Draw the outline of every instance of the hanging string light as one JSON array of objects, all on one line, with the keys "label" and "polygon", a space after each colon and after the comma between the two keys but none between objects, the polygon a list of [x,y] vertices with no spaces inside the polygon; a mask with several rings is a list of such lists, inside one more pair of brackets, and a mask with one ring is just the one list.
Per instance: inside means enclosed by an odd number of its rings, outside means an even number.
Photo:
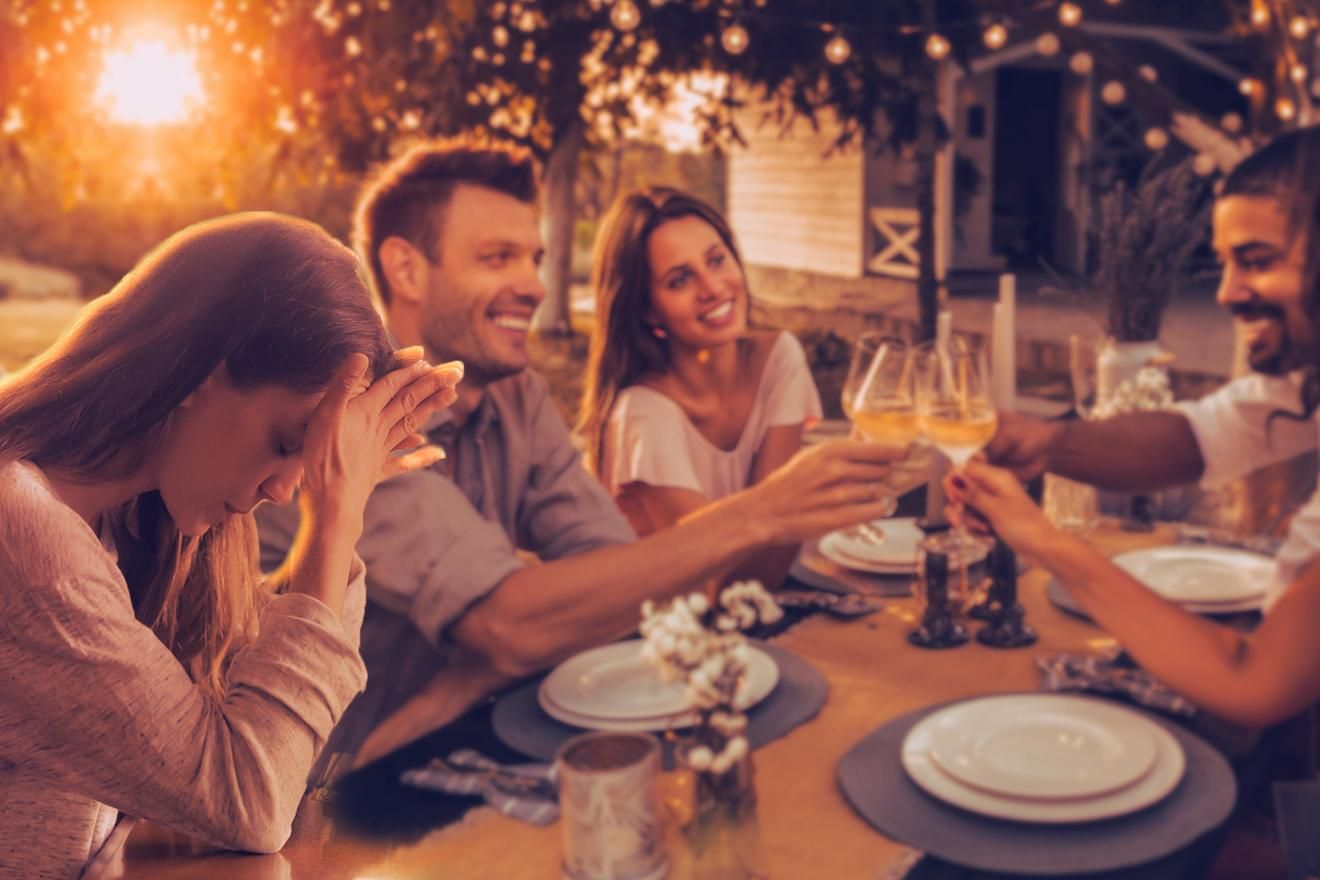
[{"label": "hanging string light", "polygon": [[634,30],[640,23],[640,11],[632,0],[616,0],[610,14],[611,23],[620,31],[627,32]]},{"label": "hanging string light", "polygon": [[1300,85],[1306,82],[1309,77],[1309,72],[1307,67],[1302,64],[1298,63],[1292,65],[1290,69],[1290,77],[1293,82]]},{"label": "hanging string light", "polygon": [[1069,61],[1069,66],[1072,71],[1079,75],[1087,75],[1094,69],[1094,61],[1093,57],[1090,53],[1083,51],[1079,51],[1072,56]]},{"label": "hanging string light", "polygon": [[1259,29],[1263,29],[1269,26],[1271,20],[1271,16],[1269,8],[1267,4],[1262,1],[1253,3],[1251,14],[1251,21],[1252,25]]},{"label": "hanging string light", "polygon": [[1239,83],[1239,91],[1244,95],[1249,97],[1255,94],[1260,89],[1260,84],[1258,80],[1249,77],[1242,79]]},{"label": "hanging string light", "polygon": [[1071,2],[1065,2],[1060,4],[1058,11],[1058,16],[1060,23],[1067,27],[1075,27],[1081,22],[1083,14],[1082,9],[1077,3]]},{"label": "hanging string light", "polygon": [[1101,89],[1101,97],[1104,103],[1113,106],[1120,104],[1126,99],[1126,89],[1122,82],[1115,80],[1109,80]]},{"label": "hanging string light", "polygon": [[1137,71],[1140,76],[1149,82],[1153,83],[1158,81],[1158,72],[1155,67],[1147,64],[1138,66]]},{"label": "hanging string light", "polygon": [[1311,28],[1309,20],[1305,17],[1300,15],[1292,18],[1289,24],[1289,33],[1297,40],[1305,39],[1309,33]]},{"label": "hanging string light", "polygon": [[1241,131],[1243,127],[1243,118],[1238,114],[1234,112],[1228,112],[1220,120],[1221,127],[1227,132],[1231,134],[1235,134]]},{"label": "hanging string light", "polygon": [[997,50],[1001,48],[1006,44],[1008,37],[1008,33],[1007,28],[1002,24],[997,22],[988,26],[983,33],[983,41],[985,46],[992,50]]},{"label": "hanging string light", "polygon": [[1282,121],[1291,121],[1297,117],[1297,106],[1293,100],[1287,97],[1279,97],[1275,103],[1275,113]]},{"label": "hanging string light", "polygon": [[1052,33],[1047,32],[1040,35],[1035,42],[1035,46],[1038,53],[1048,57],[1057,55],[1061,48],[1061,44],[1058,36]]},{"label": "hanging string light", "polygon": [[932,33],[928,37],[925,43],[925,50],[928,56],[935,60],[941,60],[947,57],[950,53],[951,49],[951,45],[948,39],[939,33]]},{"label": "hanging string light", "polygon": [[739,23],[734,23],[725,29],[721,36],[721,43],[726,52],[732,55],[740,55],[749,47],[749,35],[746,29]]},{"label": "hanging string light", "polygon": [[1157,152],[1164,149],[1169,144],[1169,137],[1167,133],[1163,128],[1157,127],[1152,127],[1145,133],[1144,142],[1149,149]]},{"label": "hanging string light", "polygon": [[1192,165],[1193,170],[1198,176],[1207,177],[1213,174],[1217,169],[1217,163],[1214,157],[1208,153],[1200,153],[1194,159]]},{"label": "hanging string light", "polygon": [[850,57],[852,49],[850,44],[842,34],[836,33],[826,44],[824,50],[827,60],[836,65],[844,63]]}]

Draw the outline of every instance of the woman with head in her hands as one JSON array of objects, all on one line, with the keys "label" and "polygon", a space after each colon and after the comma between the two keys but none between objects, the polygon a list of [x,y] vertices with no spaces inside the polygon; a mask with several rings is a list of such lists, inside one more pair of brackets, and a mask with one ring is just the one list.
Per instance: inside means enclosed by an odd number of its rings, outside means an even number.
[{"label": "woman with head in her hands", "polygon": [[[0,384],[0,669],[0,792],[0,876],[75,878],[105,841],[120,815],[146,818],[225,847],[272,852],[284,845],[315,754],[366,676],[356,648],[363,603],[363,568],[354,555],[367,497],[379,478],[435,461],[414,431],[452,398],[462,365],[430,367],[414,352],[392,352],[351,252],[312,224],[273,214],[245,214],[193,226],[165,241],[107,294],[88,306],[73,329],[45,354]],[[297,486],[304,514],[301,538],[276,582],[259,580],[252,508],[263,501],[289,502]]]},{"label": "woman with head in her hands", "polygon": [[[1316,566],[1314,498],[1297,516],[1277,563],[1286,580],[1260,626],[1249,635],[1218,625],[1159,597],[1078,538],[1058,532],[1026,496],[1015,475],[1058,469],[1073,477],[1135,488],[1159,472],[1217,480],[1316,447],[1320,378],[1320,127],[1290,131],[1241,161],[1226,178],[1214,209],[1214,244],[1224,265],[1218,300],[1239,320],[1252,375],[1178,411],[1121,416],[1105,421],[1056,425],[1028,432],[1024,423],[988,451],[1005,470],[978,460],[948,482],[952,518],[966,517],[972,527],[994,531],[1017,551],[1047,568],[1096,622],[1114,636],[1142,667],[1209,713],[1240,722],[1260,726],[1286,719],[1320,699],[1320,644],[1313,634],[1320,617],[1320,566]],[[1150,441],[1133,445],[1125,439],[1142,433]]]},{"label": "woman with head in her hands", "polygon": [[[691,195],[666,187],[656,187],[621,196],[604,220],[597,240],[594,267],[597,319],[591,345],[579,429],[586,441],[588,464],[608,488],[639,534],[644,535],[672,525],[699,508],[756,484],[802,449],[803,429],[821,417],[821,403],[799,341],[789,332],[748,330],[748,282],[731,229],[717,210]],[[772,584],[782,580],[795,548],[783,548],[746,571]]]}]

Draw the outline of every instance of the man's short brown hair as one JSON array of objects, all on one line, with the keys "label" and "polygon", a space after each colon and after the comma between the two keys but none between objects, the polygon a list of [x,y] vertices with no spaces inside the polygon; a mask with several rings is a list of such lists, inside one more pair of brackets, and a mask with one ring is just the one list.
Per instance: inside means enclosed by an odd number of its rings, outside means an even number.
[{"label": "man's short brown hair", "polygon": [[537,200],[536,164],[528,150],[503,143],[474,141],[466,138],[427,142],[416,146],[379,169],[364,186],[355,209],[352,238],[355,249],[369,269],[371,286],[384,305],[391,303],[391,292],[380,261],[379,250],[385,240],[395,235],[415,245],[432,263],[439,261],[438,245],[446,209],[457,184],[467,184],[491,189],[529,203]]}]

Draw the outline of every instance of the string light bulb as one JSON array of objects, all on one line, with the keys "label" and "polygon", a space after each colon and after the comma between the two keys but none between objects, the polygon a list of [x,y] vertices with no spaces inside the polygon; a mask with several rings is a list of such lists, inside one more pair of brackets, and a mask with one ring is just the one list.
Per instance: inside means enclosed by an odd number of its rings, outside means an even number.
[{"label": "string light bulb", "polygon": [[1311,28],[1309,20],[1303,16],[1294,16],[1289,23],[1289,33],[1296,39],[1304,39],[1309,33]]},{"label": "string light bulb", "polygon": [[1082,75],[1087,75],[1094,69],[1094,61],[1093,56],[1089,53],[1084,51],[1080,51],[1071,56],[1069,63],[1069,67],[1075,74]]},{"label": "string light bulb", "polygon": [[836,65],[844,63],[850,57],[852,49],[850,44],[842,34],[835,34],[827,43],[824,50],[827,60]]},{"label": "string light bulb", "polygon": [[1290,76],[1293,82],[1299,84],[1305,83],[1309,77],[1309,72],[1307,67],[1303,64],[1297,63],[1290,68]]},{"label": "string light bulb", "polygon": [[1065,2],[1060,4],[1058,11],[1058,17],[1061,24],[1067,27],[1075,27],[1081,22],[1083,14],[1082,9],[1077,3],[1071,2]]},{"label": "string light bulb", "polygon": [[1297,112],[1297,107],[1295,103],[1292,99],[1285,97],[1279,97],[1275,103],[1275,113],[1282,121],[1291,121],[1296,118]]},{"label": "string light bulb", "polygon": [[1036,39],[1035,44],[1036,50],[1040,55],[1050,57],[1058,54],[1061,48],[1061,44],[1058,36],[1052,33],[1047,32],[1042,34]]},{"label": "string light bulb", "polygon": [[724,30],[721,36],[721,43],[726,52],[732,55],[739,55],[747,49],[749,44],[749,34],[741,24],[735,23]]},{"label": "string light bulb", "polygon": [[1196,156],[1193,161],[1192,166],[1194,173],[1202,177],[1207,177],[1213,174],[1217,169],[1217,163],[1213,155],[1206,153],[1201,153]]},{"label": "string light bulb", "polygon": [[1243,118],[1238,114],[1234,112],[1228,112],[1220,120],[1221,127],[1228,133],[1235,134],[1241,131],[1243,127]]},{"label": "string light bulb", "polygon": [[1164,149],[1169,144],[1169,137],[1167,133],[1163,128],[1157,127],[1152,127],[1145,133],[1144,142],[1149,149],[1157,152]]},{"label": "string light bulb", "polygon": [[983,33],[983,41],[986,47],[990,49],[995,50],[1002,48],[1007,42],[1008,36],[1007,28],[1001,23],[993,23],[987,27]]},{"label": "string light bulb", "polygon": [[640,23],[640,11],[632,0],[616,0],[611,10],[610,17],[611,22],[618,30],[626,32],[634,30]]},{"label": "string light bulb", "polygon": [[1263,2],[1253,4],[1251,15],[1251,22],[1253,26],[1262,29],[1269,25],[1271,18],[1268,6]]},{"label": "string light bulb", "polygon": [[941,60],[947,57],[951,50],[951,45],[948,39],[939,33],[933,33],[928,36],[925,45],[925,51],[930,58],[937,60]]},{"label": "string light bulb", "polygon": [[1239,83],[1239,90],[1243,95],[1250,96],[1254,95],[1259,88],[1259,83],[1256,79],[1248,77],[1243,79]]},{"label": "string light bulb", "polygon": [[1137,71],[1140,76],[1149,82],[1153,83],[1158,81],[1158,72],[1156,68],[1148,64],[1138,66]]},{"label": "string light bulb", "polygon": [[1101,90],[1101,98],[1107,105],[1114,106],[1120,104],[1126,99],[1126,89],[1122,82],[1115,80],[1111,80],[1105,83]]}]

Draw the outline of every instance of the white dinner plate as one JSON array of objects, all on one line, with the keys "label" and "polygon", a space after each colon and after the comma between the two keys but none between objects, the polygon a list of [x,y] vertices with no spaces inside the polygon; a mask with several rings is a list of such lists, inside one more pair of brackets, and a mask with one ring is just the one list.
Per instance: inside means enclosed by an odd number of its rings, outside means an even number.
[{"label": "white dinner plate", "polygon": [[546,680],[542,681],[538,691],[538,702],[547,715],[563,723],[588,730],[619,732],[662,732],[690,727],[698,721],[696,712],[683,712],[670,715],[630,719],[608,719],[579,714],[563,708],[554,703],[546,694]]},{"label": "white dinner plate", "polygon": [[879,542],[857,538],[844,529],[832,532],[823,537],[818,544],[821,555],[844,567],[878,574],[901,574],[915,572],[919,545],[924,536],[913,518],[877,520],[873,525],[885,535]]},{"label": "white dinner plate", "polygon": [[1113,562],[1161,596],[1186,606],[1215,606],[1262,600],[1275,570],[1275,563],[1268,557],[1238,549],[1204,546],[1165,546],[1123,553],[1113,558]]},{"label": "white dinner plate", "polygon": [[935,713],[931,722],[930,756],[942,770],[966,784],[1002,795],[1041,799],[1070,799],[1099,796],[1133,784],[1150,770],[1157,754],[1151,721],[1112,703],[1061,695],[1004,695],[964,701]]},{"label": "white dinner plate", "polygon": [[[1199,614],[1231,614],[1258,611],[1263,607],[1265,596],[1261,595],[1237,602],[1207,603],[1188,602],[1179,604],[1187,611]],[[1090,617],[1073,596],[1056,580],[1052,580],[1047,590],[1047,595],[1052,602],[1065,610],[1089,619]]]},{"label": "white dinner plate", "polygon": [[1064,800],[1046,800],[1006,796],[969,786],[943,771],[930,756],[933,713],[912,728],[901,747],[901,763],[911,779],[930,795],[968,811],[996,818],[1039,824],[1068,824],[1101,820],[1129,814],[1145,808],[1163,799],[1176,788],[1185,771],[1186,759],[1180,744],[1162,727],[1152,724],[1152,733],[1156,747],[1155,761],[1150,771],[1131,785],[1113,792],[1093,797]]},{"label": "white dinner plate", "polygon": [[[654,720],[687,713],[690,709],[685,685],[679,682],[662,682],[658,669],[640,656],[643,640],[633,639],[585,651],[560,664],[545,679],[539,693],[556,707],[580,717],[613,721]],[[749,645],[747,673],[740,685],[736,698],[737,707],[744,710],[765,698],[777,684],[779,671],[773,657],[754,645]]]}]

